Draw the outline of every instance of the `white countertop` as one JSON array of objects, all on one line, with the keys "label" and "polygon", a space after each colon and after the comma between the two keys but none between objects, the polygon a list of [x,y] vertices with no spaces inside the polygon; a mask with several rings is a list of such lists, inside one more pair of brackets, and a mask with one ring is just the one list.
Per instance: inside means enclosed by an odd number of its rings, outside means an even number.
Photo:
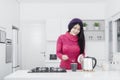
[{"label": "white countertop", "polygon": [[100,71],[86,72],[80,71],[78,70],[77,72],[73,72],[70,70],[65,73],[28,73],[29,70],[19,70],[5,77],[4,80],[120,80],[120,71]]},{"label": "white countertop", "polygon": [[60,63],[60,60],[45,60],[45,62],[49,62],[52,63],[50,62],[55,63]]}]

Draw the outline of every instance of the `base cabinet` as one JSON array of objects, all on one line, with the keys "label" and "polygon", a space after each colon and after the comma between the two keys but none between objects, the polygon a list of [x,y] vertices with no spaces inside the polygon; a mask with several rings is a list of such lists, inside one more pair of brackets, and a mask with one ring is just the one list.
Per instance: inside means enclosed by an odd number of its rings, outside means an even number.
[{"label": "base cabinet", "polygon": [[46,62],[45,66],[48,67],[59,67],[60,62]]}]

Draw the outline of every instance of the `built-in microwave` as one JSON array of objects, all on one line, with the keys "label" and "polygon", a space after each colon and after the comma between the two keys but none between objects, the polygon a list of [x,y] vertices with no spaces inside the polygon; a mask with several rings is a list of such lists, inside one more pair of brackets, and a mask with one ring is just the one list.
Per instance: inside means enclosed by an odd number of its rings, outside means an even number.
[{"label": "built-in microwave", "polygon": [[2,30],[0,30],[0,43],[5,43],[6,41],[6,32]]}]

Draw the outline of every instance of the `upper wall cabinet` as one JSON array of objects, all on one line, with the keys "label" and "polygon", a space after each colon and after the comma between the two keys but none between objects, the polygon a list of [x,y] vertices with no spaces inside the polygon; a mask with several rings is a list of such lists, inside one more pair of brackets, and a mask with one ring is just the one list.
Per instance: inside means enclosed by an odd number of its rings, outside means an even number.
[{"label": "upper wall cabinet", "polygon": [[60,18],[56,18],[54,19],[48,19],[46,23],[46,32],[47,36],[46,34],[47,38],[47,41],[56,41],[58,37],[62,34],[66,33],[68,30],[68,25],[70,21],[72,18],[64,18],[58,19]]},{"label": "upper wall cabinet", "polygon": [[63,34],[67,32],[68,30],[68,26],[69,22],[74,18],[63,18],[65,19],[61,19],[61,33]]},{"label": "upper wall cabinet", "polygon": [[48,19],[46,23],[46,37],[47,41],[56,41],[57,39],[60,34],[60,19]]}]

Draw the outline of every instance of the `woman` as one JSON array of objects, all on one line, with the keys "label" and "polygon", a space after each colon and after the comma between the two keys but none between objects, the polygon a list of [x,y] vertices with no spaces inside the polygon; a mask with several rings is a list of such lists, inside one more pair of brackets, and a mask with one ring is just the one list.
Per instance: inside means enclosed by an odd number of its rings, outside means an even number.
[{"label": "woman", "polygon": [[77,69],[82,69],[81,65],[82,64],[78,63],[77,59],[80,54],[82,60],[85,55],[84,51],[85,47],[85,41],[83,28],[83,24],[81,20],[77,18],[73,18],[75,19],[72,19],[68,25],[68,31],[64,34],[59,36],[58,40],[57,41],[57,49],[56,51],[57,57],[61,59],[60,67],[63,68],[67,69],[71,69],[70,64],[73,63],[73,62],[78,64]]}]

